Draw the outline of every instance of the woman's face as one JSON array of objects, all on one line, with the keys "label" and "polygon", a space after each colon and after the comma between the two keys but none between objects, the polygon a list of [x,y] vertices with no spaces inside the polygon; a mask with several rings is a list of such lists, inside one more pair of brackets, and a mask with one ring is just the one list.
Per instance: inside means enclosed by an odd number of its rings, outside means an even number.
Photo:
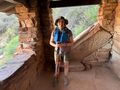
[{"label": "woman's face", "polygon": [[65,23],[63,19],[60,19],[57,24],[58,28],[62,30],[65,26]]}]

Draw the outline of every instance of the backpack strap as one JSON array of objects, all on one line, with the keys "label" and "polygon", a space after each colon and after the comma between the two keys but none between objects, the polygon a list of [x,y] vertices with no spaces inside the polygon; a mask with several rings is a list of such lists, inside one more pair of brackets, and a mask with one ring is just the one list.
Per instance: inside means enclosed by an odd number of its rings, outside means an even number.
[{"label": "backpack strap", "polygon": [[59,40],[60,36],[60,30],[56,27],[53,34],[55,44],[56,43],[59,41],[61,40]]}]

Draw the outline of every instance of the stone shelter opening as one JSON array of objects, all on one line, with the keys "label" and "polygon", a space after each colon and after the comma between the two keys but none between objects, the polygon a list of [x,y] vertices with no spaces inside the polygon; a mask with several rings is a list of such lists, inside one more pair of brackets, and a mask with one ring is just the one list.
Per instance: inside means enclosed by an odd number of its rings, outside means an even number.
[{"label": "stone shelter opening", "polygon": [[0,68],[6,63],[7,63],[12,60],[13,57],[16,50],[16,48],[18,44],[18,32],[19,24],[18,19],[15,14],[11,14],[9,15],[5,13],[0,13]]},{"label": "stone shelter opening", "polygon": [[52,13],[54,22],[55,20],[58,16],[63,16],[67,18],[69,22],[68,26],[70,29],[71,30],[72,30],[74,38],[78,35],[83,31],[88,28],[88,27],[92,25],[97,21],[97,17],[98,13],[99,5],[88,5],[84,6],[65,7],[53,8],[52,7],[53,12]]}]

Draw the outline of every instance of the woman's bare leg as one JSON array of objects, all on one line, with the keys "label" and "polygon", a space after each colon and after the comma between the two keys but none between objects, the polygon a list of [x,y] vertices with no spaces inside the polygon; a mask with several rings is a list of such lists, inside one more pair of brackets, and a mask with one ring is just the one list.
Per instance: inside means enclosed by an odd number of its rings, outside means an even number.
[{"label": "woman's bare leg", "polygon": [[64,75],[67,76],[68,76],[69,70],[69,63],[70,62],[66,61],[64,63]]}]

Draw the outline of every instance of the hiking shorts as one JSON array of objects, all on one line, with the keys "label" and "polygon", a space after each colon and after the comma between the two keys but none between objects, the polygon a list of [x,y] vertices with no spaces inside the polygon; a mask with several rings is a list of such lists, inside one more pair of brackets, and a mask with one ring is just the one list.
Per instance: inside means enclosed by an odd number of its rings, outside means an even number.
[{"label": "hiking shorts", "polygon": [[69,60],[69,52],[63,52],[60,54],[57,53],[57,51],[54,51],[54,56],[55,62],[58,60],[66,62],[70,61]]}]

